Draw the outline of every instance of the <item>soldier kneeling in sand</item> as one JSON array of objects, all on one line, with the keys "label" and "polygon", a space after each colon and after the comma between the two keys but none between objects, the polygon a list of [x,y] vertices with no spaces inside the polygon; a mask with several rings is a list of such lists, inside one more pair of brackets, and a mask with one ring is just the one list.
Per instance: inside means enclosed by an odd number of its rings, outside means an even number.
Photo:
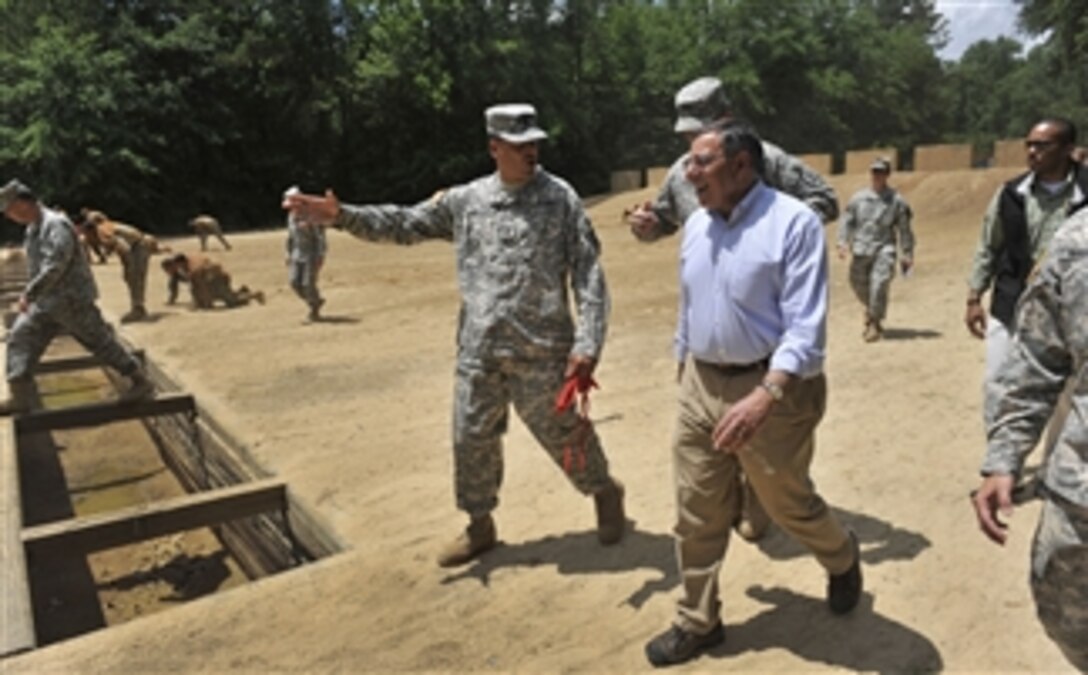
[{"label": "soldier kneeling in sand", "polygon": [[168,286],[169,290],[168,304],[174,304],[177,299],[179,284],[183,282],[189,283],[193,306],[197,309],[212,309],[217,301],[222,301],[228,309],[246,305],[252,300],[264,305],[265,297],[262,291],[251,291],[248,287],[243,285],[236,291],[231,289],[231,277],[221,265],[204,256],[180,253],[162,261],[161,266],[169,278]]}]

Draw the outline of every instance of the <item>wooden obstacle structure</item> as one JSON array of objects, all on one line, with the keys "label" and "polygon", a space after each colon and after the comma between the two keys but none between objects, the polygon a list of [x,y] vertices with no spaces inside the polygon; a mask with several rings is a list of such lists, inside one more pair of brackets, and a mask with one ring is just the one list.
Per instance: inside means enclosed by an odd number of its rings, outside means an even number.
[{"label": "wooden obstacle structure", "polygon": [[913,171],[940,171],[970,169],[972,165],[972,146],[968,144],[937,144],[915,147],[914,152]]},{"label": "wooden obstacle structure", "polygon": [[[94,551],[118,547],[188,530],[211,528],[250,579],[267,576],[346,549],[330,529],[289,491],[286,483],[260,468],[245,448],[166,373],[156,364],[137,353],[158,393],[154,398],[135,401],[116,400],[56,409],[41,409],[11,417],[0,417],[0,538],[0,572],[2,599],[0,610],[0,658],[24,652],[37,646],[27,557],[85,556]],[[95,427],[125,420],[141,420],[158,448],[161,458],[187,491],[185,495],[103,513],[24,527],[18,454],[20,438],[59,430]],[[41,361],[34,374],[62,373],[103,367],[101,361],[90,355]],[[25,283],[25,265],[0,265],[0,303],[18,296]],[[119,376],[106,369],[106,375],[118,385]],[[6,356],[6,344],[0,344],[0,357]]]},{"label": "wooden obstacle structure", "polygon": [[846,153],[845,167],[844,174],[861,174],[869,172],[869,168],[873,161],[879,158],[887,158],[891,163],[893,171],[897,170],[899,165],[898,149],[892,147],[885,147],[860,150],[853,150]]}]

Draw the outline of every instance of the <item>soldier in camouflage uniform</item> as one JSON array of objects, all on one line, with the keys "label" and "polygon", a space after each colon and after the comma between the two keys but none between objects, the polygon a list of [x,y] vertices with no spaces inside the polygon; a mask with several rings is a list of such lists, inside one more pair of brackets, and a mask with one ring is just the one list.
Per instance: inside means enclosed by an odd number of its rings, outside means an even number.
[{"label": "soldier in camouflage uniform", "polygon": [[193,228],[200,241],[201,251],[207,251],[207,240],[212,236],[217,237],[227,251],[231,250],[231,246],[225,238],[218,220],[210,215],[202,214],[192,219],[188,222],[189,227]]},{"label": "soldier in camouflage uniform", "polygon": [[[686,177],[690,153],[684,153],[670,168],[654,202],[647,202],[627,213],[627,220],[632,232],[640,241],[651,242],[675,233],[700,206],[696,191]],[[838,217],[838,202],[834,191],[819,174],[772,143],[762,139],[764,161],[761,177],[766,184],[800,199],[813,208],[825,223]],[[677,119],[674,130],[683,136],[689,145],[694,138],[709,127],[728,124],[734,120],[734,111],[718,78],[704,77],[690,82],[678,91],[675,98]],[[752,489],[746,489],[740,516],[735,526],[738,533],[747,541],[757,541],[763,536],[770,521]],[[738,480],[745,481],[743,472],[737,472]]]},{"label": "soldier in camouflage uniform", "polygon": [[[639,240],[649,242],[676,233],[692,213],[700,207],[696,192],[685,176],[690,154],[684,153],[670,168],[654,202],[641,205],[628,213],[628,222],[633,233]],[[833,190],[821,176],[797,158],[790,155],[775,145],[763,139],[764,167],[761,177],[766,184],[800,199],[814,209],[825,223],[833,221],[839,214],[837,198]],[[711,126],[729,124],[735,117],[731,102],[726,97],[720,79],[705,76],[688,83],[676,95],[675,104],[678,117],[674,132],[681,134],[689,144],[700,133]]]},{"label": "soldier in camouflage uniform", "polygon": [[1088,440],[1088,381],[1084,364],[1088,358],[1088,214],[1084,207],[1062,225],[1053,238],[1047,255],[1018,304],[1015,338],[1000,369],[987,381],[987,406],[992,412],[986,457],[982,467],[983,483],[972,500],[982,529],[993,541],[1003,545],[1007,537],[1006,524],[998,517],[998,510],[1006,517],[1012,513],[1012,489],[1028,454],[1035,448],[1065,388],[1071,383],[1073,414],[1065,418],[1055,445],[1047,447],[1042,468],[1041,492],[1044,503],[1033,546],[1031,562],[1031,585],[1041,623],[1069,660],[1077,669],[1088,672]]},{"label": "soldier in camouflage uniform", "polygon": [[880,340],[883,332],[882,322],[886,315],[890,284],[895,272],[897,253],[897,240],[903,256],[901,263],[905,275],[913,265],[914,238],[911,226],[912,213],[908,203],[887,183],[892,164],[886,159],[880,158],[870,166],[871,187],[863,189],[853,196],[847,206],[838,234],[838,250],[840,258],[852,255],[849,273],[850,286],[866,308],[863,338],[869,342]]},{"label": "soldier in camouflage uniform", "polygon": [[[579,448],[582,459],[571,467],[569,478],[581,493],[595,495],[599,541],[609,545],[621,539],[625,525],[622,486],[611,477],[596,431],[571,410],[555,412],[555,398],[569,377],[589,381],[599,357],[606,331],[609,303],[596,235],[573,188],[537,165],[538,141],[548,136],[536,126],[535,109],[528,104],[492,106],[485,112],[491,154],[497,166],[496,173],[447,190],[415,206],[343,206],[330,190],[324,197],[293,195],[283,205],[315,223],[331,223],[360,238],[410,244],[434,238],[452,241],[456,248],[461,304],[455,384],[453,438],[457,505],[472,519],[464,532],[438,555],[441,566],[460,565],[496,545],[493,517],[502,476],[502,436],[506,429],[510,403],[553,460],[561,464],[568,448]],[[568,305],[568,284],[573,290],[579,319],[575,327]]]},{"label": "soldier in camouflage uniform", "polygon": [[[318,276],[323,265],[327,250],[326,234],[322,226],[312,224],[304,220],[296,213],[289,213],[287,227],[288,234],[286,242],[287,256],[287,264],[290,270],[290,285],[297,295],[306,302],[310,309],[308,320],[315,321],[320,320],[320,309],[325,302],[318,288]],[[293,194],[299,194],[298,187],[291,187],[284,195],[285,199]]]},{"label": "soldier in camouflage uniform", "polygon": [[29,189],[17,180],[13,180],[0,189],[0,203],[7,218],[26,227],[25,246],[28,268],[28,282],[19,300],[19,314],[8,336],[6,372],[10,395],[8,400],[0,404],[0,410],[7,415],[29,411],[33,394],[33,371],[52,339],[64,329],[89,351],[131,381],[131,385],[122,395],[122,400],[133,400],[149,396],[153,389],[140,364],[118,341],[96,305],[97,289],[86,257],[80,252],[78,235],[72,223],[60,213],[44,207]]}]

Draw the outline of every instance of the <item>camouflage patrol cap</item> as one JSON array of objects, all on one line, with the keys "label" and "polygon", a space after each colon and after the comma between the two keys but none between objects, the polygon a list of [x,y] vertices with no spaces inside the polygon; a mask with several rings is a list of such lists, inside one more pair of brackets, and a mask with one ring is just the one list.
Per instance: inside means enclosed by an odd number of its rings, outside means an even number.
[{"label": "camouflage patrol cap", "polygon": [[678,91],[675,97],[675,105],[678,117],[674,129],[675,133],[689,133],[700,132],[730,112],[732,105],[724,93],[721,81],[714,77],[703,77],[690,82]]},{"label": "camouflage patrol cap", "polygon": [[891,171],[891,163],[887,158],[879,157],[872,162],[869,168],[871,172],[890,173]]},{"label": "camouflage patrol cap", "polygon": [[0,189],[0,211],[6,211],[13,202],[20,197],[24,198],[33,197],[33,192],[27,186],[17,179],[12,179]]},{"label": "camouflage patrol cap", "polygon": [[487,132],[490,137],[496,137],[508,142],[518,144],[547,139],[547,133],[537,126],[537,114],[535,108],[529,104],[502,104],[489,107],[485,112],[485,117]]}]

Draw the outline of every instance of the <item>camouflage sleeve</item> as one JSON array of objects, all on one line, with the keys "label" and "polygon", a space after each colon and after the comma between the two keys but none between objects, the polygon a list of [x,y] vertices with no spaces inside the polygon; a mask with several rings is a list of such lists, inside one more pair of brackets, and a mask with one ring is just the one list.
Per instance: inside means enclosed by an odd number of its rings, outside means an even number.
[{"label": "camouflage sleeve", "polygon": [[683,224],[684,216],[681,212],[676,191],[686,178],[684,174],[687,155],[685,154],[671,166],[652,206],[653,211],[658,219],[658,225],[655,231],[646,239],[651,240],[675,234]]},{"label": "camouflage sleeve", "polygon": [[348,232],[358,238],[373,241],[390,241],[404,245],[415,244],[428,239],[444,239],[452,242],[454,230],[454,218],[453,201],[455,197],[452,190],[436,198],[430,198],[413,206],[387,205],[355,205],[343,204],[339,215],[332,225]]},{"label": "camouflage sleeve", "polygon": [[857,226],[856,205],[856,197],[851,199],[848,203],[839,226],[838,233],[837,242],[839,246],[848,247],[853,240]]},{"label": "camouflage sleeve", "polygon": [[48,221],[43,224],[43,231],[40,238],[41,256],[42,261],[39,272],[34,278],[28,281],[24,294],[28,301],[33,302],[52,289],[63,275],[77,249],[77,243],[73,229],[58,221]]},{"label": "camouflage sleeve", "polygon": [[903,256],[907,258],[913,258],[915,245],[915,240],[912,225],[913,212],[908,203],[900,197],[897,197],[898,201],[898,211],[896,223],[899,236],[899,245]]},{"label": "camouflage sleeve", "polygon": [[778,152],[770,152],[765,154],[765,179],[770,185],[803,201],[819,214],[825,224],[835,220],[840,215],[837,197],[833,189],[820,174],[795,157],[777,148]]},{"label": "camouflage sleeve", "polygon": [[293,222],[293,216],[288,216],[287,235],[285,245],[286,253],[290,256],[294,250],[295,242],[295,228]]},{"label": "camouflage sleeve", "polygon": [[986,456],[981,469],[983,474],[1019,474],[1027,455],[1032,451],[1046,426],[1067,379],[1072,373],[1073,362],[1062,325],[1062,280],[1068,254],[1056,250],[1050,255],[1037,276],[1023,296],[1018,307],[1017,328],[1009,353],[997,375],[986,383],[985,394],[986,417],[991,420],[987,430],[988,443]]},{"label": "camouflage sleeve", "polygon": [[572,353],[599,358],[602,350],[607,328],[610,300],[600,259],[600,244],[592,225],[581,204],[574,195],[569,208],[572,227],[568,228],[567,248],[571,270],[571,282],[577,313],[577,325]]},{"label": "camouflage sleeve", "polygon": [[968,284],[970,290],[982,293],[988,289],[993,279],[994,271],[993,267],[997,252],[1003,245],[1003,231],[998,220],[998,213],[1000,190],[992,199],[984,216],[982,228],[973,258]]},{"label": "camouflage sleeve", "polygon": [[168,286],[168,296],[167,305],[173,305],[176,303],[179,290],[180,278],[178,274],[174,273],[169,275]]},{"label": "camouflage sleeve", "polygon": [[316,227],[315,231],[316,243],[316,256],[323,259],[326,257],[327,249],[327,237],[324,227]]}]

